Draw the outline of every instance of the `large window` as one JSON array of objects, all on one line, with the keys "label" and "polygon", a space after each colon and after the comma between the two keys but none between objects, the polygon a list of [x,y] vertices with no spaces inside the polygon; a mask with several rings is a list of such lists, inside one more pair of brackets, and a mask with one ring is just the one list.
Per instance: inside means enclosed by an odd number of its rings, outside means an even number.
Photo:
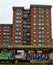
[{"label": "large window", "polygon": [[16,20],[16,23],[21,23],[21,20]]}]

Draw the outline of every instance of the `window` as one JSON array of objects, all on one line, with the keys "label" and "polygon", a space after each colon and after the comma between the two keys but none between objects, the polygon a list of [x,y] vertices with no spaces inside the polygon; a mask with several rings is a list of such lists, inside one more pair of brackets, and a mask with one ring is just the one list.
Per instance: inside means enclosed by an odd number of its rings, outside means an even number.
[{"label": "window", "polygon": [[36,17],[36,15],[33,16]]},{"label": "window", "polygon": [[33,28],[36,29],[36,27]]},{"label": "window", "polygon": [[47,23],[47,26],[49,26],[49,23]]},{"label": "window", "polygon": [[36,38],[36,35],[34,35],[34,38]]},{"label": "window", "polygon": [[15,43],[18,43],[20,41],[16,40],[15,39]]},{"label": "window", "polygon": [[16,12],[16,15],[21,15],[23,13]]},{"label": "window", "polygon": [[16,17],[16,19],[21,19],[21,17]]},{"label": "window", "polygon": [[5,30],[5,29],[2,31],[8,31],[10,30]]},{"label": "window", "polygon": [[9,35],[9,33],[2,33],[5,35]]},{"label": "window", "polygon": [[26,43],[26,41],[22,41],[25,43]]},{"label": "window", "polygon": [[44,15],[42,15],[42,18],[44,18]]},{"label": "window", "polygon": [[11,33],[6,33],[8,35]]},{"label": "window", "polygon": [[3,36],[3,38],[11,38],[8,36]]},{"label": "window", "polygon": [[36,23],[33,24],[36,25]]},{"label": "window", "polygon": [[43,12],[39,11],[39,15],[40,14]]},{"label": "window", "polygon": [[39,38],[41,38],[41,35],[39,35]]},{"label": "window", "polygon": [[21,29],[17,28],[16,27],[16,31],[19,31]]},{"label": "window", "polygon": [[44,11],[44,8],[42,8],[42,11]]},{"label": "window", "polygon": [[39,31],[39,34],[41,34],[41,31]]},{"label": "window", "polygon": [[41,41],[44,42],[44,40]]},{"label": "window", "polygon": [[7,39],[3,39],[4,43],[6,41],[10,41]]},{"label": "window", "polygon": [[50,9],[46,8],[46,12],[47,11]]},{"label": "window", "polygon": [[27,24],[27,22],[25,21],[22,23]]},{"label": "window", "polygon": [[48,22],[49,22],[49,19],[45,20]]},{"label": "window", "polygon": [[44,32],[45,31],[42,31],[42,35]]},{"label": "window", "polygon": [[50,42],[50,40],[47,40],[47,42]]},{"label": "window", "polygon": [[39,27],[39,29],[42,29],[42,27]]},{"label": "window", "polygon": [[39,8],[39,10],[44,11],[44,8]]},{"label": "window", "polygon": [[29,24],[27,27],[28,28],[30,28]]},{"label": "window", "polygon": [[41,25],[41,23],[38,24]]},{"label": "window", "polygon": [[47,18],[50,18],[48,17],[50,16],[46,15]]},{"label": "window", "polygon": [[41,17],[41,15],[38,16]]},{"label": "window", "polygon": [[48,38],[50,38],[48,34],[47,37]]},{"label": "window", "polygon": [[34,14],[36,14],[36,11],[34,11]]},{"label": "window", "polygon": [[44,27],[42,27],[42,30],[44,30]]},{"label": "window", "polygon": [[44,21],[44,19],[41,20]]},{"label": "window", "polygon": [[44,38],[44,35],[42,35],[42,38]]},{"label": "window", "polygon": [[22,10],[20,9],[16,9],[16,12],[22,12]]},{"label": "window", "polygon": [[36,40],[33,41],[36,42]]},{"label": "window", "polygon": [[41,40],[38,41],[41,42]]},{"label": "window", "polygon": [[21,20],[16,20],[16,23],[21,23]]},{"label": "window", "polygon": [[21,40],[19,40],[19,43],[21,43]]},{"label": "window", "polygon": [[34,30],[34,35],[36,33]]},{"label": "window", "polygon": [[42,8],[39,8],[40,11]]},{"label": "window", "polygon": [[16,27],[21,27],[21,24],[16,24]]},{"label": "window", "polygon": [[41,24],[44,25],[44,23]]},{"label": "window", "polygon": [[27,33],[27,35],[30,35],[30,33]]},{"label": "window", "polygon": [[41,21],[41,19],[38,20]]},{"label": "window", "polygon": [[36,20],[37,19],[34,19],[34,23]]},{"label": "window", "polygon": [[16,36],[15,35],[15,39],[21,39],[20,35],[19,37],[17,36]]},{"label": "window", "polygon": [[40,18],[44,18],[44,15],[39,15]]},{"label": "window", "polygon": [[41,11],[42,14],[44,14],[44,11]]},{"label": "window", "polygon": [[17,32],[14,34],[21,35],[20,31],[19,33]]},{"label": "window", "polygon": [[46,33],[49,34],[49,32]]},{"label": "window", "polygon": [[18,33],[21,35],[21,32]]},{"label": "window", "polygon": [[8,26],[4,26],[4,28],[11,28]]},{"label": "window", "polygon": [[36,8],[33,9],[36,10]]},{"label": "window", "polygon": [[28,15],[24,14],[24,18],[28,17],[26,16]]},{"label": "window", "polygon": [[40,43],[39,42],[39,46],[42,46],[44,44]]},{"label": "window", "polygon": [[20,39],[21,39],[21,36],[17,37]]},{"label": "window", "polygon": [[50,12],[47,10],[46,13],[47,14]]},{"label": "window", "polygon": [[48,30],[49,30],[49,27],[45,28]]},{"label": "window", "polygon": [[24,25],[23,27],[25,28],[28,27]]}]

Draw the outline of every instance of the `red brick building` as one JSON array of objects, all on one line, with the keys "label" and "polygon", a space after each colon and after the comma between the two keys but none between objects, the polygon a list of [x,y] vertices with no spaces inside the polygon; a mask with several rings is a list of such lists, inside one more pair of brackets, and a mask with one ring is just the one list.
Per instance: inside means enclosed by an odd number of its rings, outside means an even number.
[{"label": "red brick building", "polygon": [[[42,45],[48,45],[52,43],[52,36],[50,35],[52,35],[51,31],[52,33],[51,28],[51,6],[44,5],[46,6],[42,5],[31,5],[30,9],[31,11],[31,44],[35,44],[39,45],[37,44]],[[36,38],[33,38],[34,37]]]},{"label": "red brick building", "polygon": [[10,24],[0,24],[0,44],[3,45],[11,45],[12,41],[12,25]]},{"label": "red brick building", "polygon": [[28,9],[24,9],[24,7],[13,7],[13,38],[12,36],[13,43],[11,44],[21,44],[22,46],[22,44],[26,45],[30,44],[28,45],[32,44],[30,45],[51,45],[52,43],[52,35],[51,31],[52,33],[51,28],[51,6],[49,5],[32,5],[31,4],[30,9],[26,10]]}]

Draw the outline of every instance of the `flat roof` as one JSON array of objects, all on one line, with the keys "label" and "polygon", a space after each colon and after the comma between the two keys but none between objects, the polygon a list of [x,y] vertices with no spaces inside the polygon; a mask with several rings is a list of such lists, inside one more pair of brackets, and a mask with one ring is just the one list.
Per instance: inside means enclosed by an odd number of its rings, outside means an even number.
[{"label": "flat roof", "polygon": [[0,26],[12,26],[12,24],[0,24]]},{"label": "flat roof", "polygon": [[[31,4],[30,7],[42,7],[51,8],[53,6],[51,5],[39,5]],[[24,9],[24,7],[20,7],[19,5],[18,7],[16,6],[11,7],[14,9],[22,9],[27,10],[29,9]]]},{"label": "flat roof", "polygon": [[14,9],[24,9],[24,7],[11,7]]},{"label": "flat roof", "polygon": [[37,5],[31,4],[30,7],[42,7],[51,8],[53,6],[51,5]]}]

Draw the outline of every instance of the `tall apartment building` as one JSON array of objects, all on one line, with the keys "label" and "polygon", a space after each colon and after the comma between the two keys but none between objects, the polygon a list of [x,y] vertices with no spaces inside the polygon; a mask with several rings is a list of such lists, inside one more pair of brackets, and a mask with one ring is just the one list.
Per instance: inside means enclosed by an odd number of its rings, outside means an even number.
[{"label": "tall apartment building", "polygon": [[12,25],[10,24],[0,24],[0,44],[5,45],[10,45],[12,42]]},{"label": "tall apartment building", "polygon": [[39,45],[37,44],[42,45],[47,45],[51,44],[52,40],[52,36],[50,35],[52,35],[51,30],[51,6],[44,5],[46,6],[42,5],[31,5],[30,9],[31,11],[31,44],[33,44],[37,45],[35,44]]},{"label": "tall apartment building", "polygon": [[13,44],[22,44],[26,45],[30,44],[30,10],[24,10],[24,8],[22,7],[13,7],[13,36],[12,41],[13,39]]},{"label": "tall apartment building", "polygon": [[12,44],[23,44],[23,38],[22,40],[23,36],[23,20],[24,8],[22,7],[13,7],[13,31],[12,36],[13,34],[12,41],[13,39]]},{"label": "tall apartment building", "polygon": [[13,43],[11,44],[20,44],[23,45],[21,44],[28,45],[28,44],[35,45],[47,45],[52,44],[52,37],[51,24],[51,6],[49,5],[31,5],[29,10],[25,9],[23,8],[25,7],[13,7],[13,38],[12,36]]}]

